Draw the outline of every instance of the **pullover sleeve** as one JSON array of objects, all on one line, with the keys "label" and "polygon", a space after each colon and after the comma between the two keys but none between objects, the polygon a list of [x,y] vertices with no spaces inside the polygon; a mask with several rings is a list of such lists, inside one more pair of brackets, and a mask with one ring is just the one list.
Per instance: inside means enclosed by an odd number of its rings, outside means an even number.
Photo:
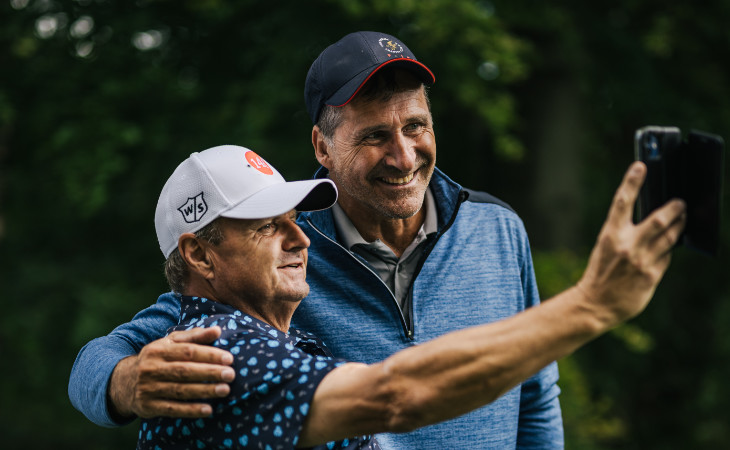
[{"label": "pullover sleeve", "polygon": [[[557,363],[553,362],[521,384],[520,408],[517,445],[517,449],[564,449],[564,434],[561,410],[558,397],[560,393],[560,389],[557,384],[559,376]],[[522,270],[523,286],[527,308],[539,304],[539,296],[529,244],[525,236],[522,243]]]},{"label": "pullover sleeve", "polygon": [[525,382],[521,388],[520,413],[519,417],[517,447],[519,449],[564,449],[564,442],[562,416],[558,397],[560,390],[556,383],[558,376],[557,363],[553,362],[539,373]]},{"label": "pullover sleeve", "polygon": [[68,394],[72,404],[90,420],[98,425],[108,427],[120,426],[130,422],[118,422],[110,415],[107,400],[107,393],[110,378],[114,369],[120,360],[138,353],[144,345],[165,336],[167,329],[178,323],[180,311],[180,300],[178,296],[170,292],[160,296],[156,303],[136,314],[131,321],[119,326],[107,335],[92,340],[82,348],[76,358],[71,372],[68,389]]}]

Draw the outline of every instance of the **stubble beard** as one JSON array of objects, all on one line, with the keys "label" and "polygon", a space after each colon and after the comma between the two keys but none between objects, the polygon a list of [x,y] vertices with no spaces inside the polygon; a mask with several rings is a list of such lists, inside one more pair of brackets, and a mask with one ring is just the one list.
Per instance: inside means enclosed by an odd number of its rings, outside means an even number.
[{"label": "stubble beard", "polygon": [[345,182],[335,176],[332,178],[338,181],[338,188],[361,205],[387,219],[407,219],[412,217],[420,211],[424,202],[425,192],[428,187],[433,171],[433,167],[426,162],[419,170],[418,177],[425,176],[424,182],[410,188],[410,189],[392,193],[386,197],[378,192],[374,185],[381,182],[372,177],[368,179],[368,183],[353,183]]}]

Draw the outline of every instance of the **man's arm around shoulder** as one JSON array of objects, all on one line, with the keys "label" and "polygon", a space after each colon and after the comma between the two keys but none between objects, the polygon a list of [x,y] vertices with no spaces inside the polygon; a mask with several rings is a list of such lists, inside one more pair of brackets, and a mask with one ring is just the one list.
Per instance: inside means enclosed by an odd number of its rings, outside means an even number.
[{"label": "man's arm around shoulder", "polygon": [[229,353],[206,345],[218,338],[221,329],[196,329],[173,333],[165,337],[166,330],[178,322],[180,307],[179,298],[171,293],[160,296],[157,303],[137,314],[132,321],[118,327],[108,335],[92,340],[79,353],[73,367],[69,383],[69,396],[73,405],[95,424],[110,427],[127,424],[137,416],[166,415],[184,417],[200,417],[210,414],[210,405],[179,401],[194,398],[218,397],[229,393],[228,383],[236,376],[229,366],[233,358]]}]

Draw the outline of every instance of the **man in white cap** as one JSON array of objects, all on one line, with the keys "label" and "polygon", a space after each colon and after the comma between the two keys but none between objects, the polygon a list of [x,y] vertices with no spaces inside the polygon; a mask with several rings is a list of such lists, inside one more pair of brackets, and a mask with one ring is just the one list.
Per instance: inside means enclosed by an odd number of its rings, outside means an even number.
[{"label": "man in white cap", "polygon": [[[398,38],[381,33],[357,31],[325,49],[313,63],[305,84],[305,101],[313,124],[312,137],[316,157],[322,166],[316,177],[334,181],[340,193],[337,206],[327,211],[303,213],[298,222],[312,242],[309,257],[309,297],[297,310],[292,323],[323,338],[337,356],[373,364],[399,351],[428,344],[446,333],[489,322],[496,334],[479,350],[490,357],[492,370],[483,372],[477,383],[497,386],[495,402],[456,419],[409,433],[381,435],[378,439],[384,448],[562,448],[563,438],[555,359],[564,353],[565,335],[584,335],[586,324],[580,311],[569,310],[553,316],[545,311],[568,305],[581,295],[601,327],[624,317],[625,309],[602,315],[605,307],[620,299],[630,302],[647,300],[670,262],[669,249],[683,223],[683,204],[673,201],[639,226],[631,222],[633,203],[646,168],[638,164],[627,173],[582,279],[573,287],[540,307],[527,237],[521,220],[506,204],[487,194],[463,188],[436,168],[435,134],[425,86],[434,83],[434,75]],[[227,395],[227,381],[238,375],[224,367],[231,356],[188,343],[215,340],[211,329],[188,332],[146,345],[138,356],[132,356],[171,325],[180,305],[175,294],[166,294],[149,310],[106,337],[94,340],[82,350],[75,365],[69,389],[73,404],[98,424],[117,425],[138,415],[198,416],[210,413],[210,404],[181,401]],[[435,413],[424,404],[423,415]]]},{"label": "man in white cap", "polygon": [[[179,324],[172,330],[181,331],[197,327],[221,329],[214,346],[233,355],[233,369],[238,373],[226,397],[212,401],[213,414],[205,418],[178,419],[159,416],[141,420],[138,448],[289,448],[319,445],[323,448],[380,448],[371,433],[407,431],[457,416],[490,402],[551,361],[569,353],[582,344],[643,309],[649,299],[652,286],[625,289],[602,297],[603,302],[594,302],[576,288],[547,303],[498,324],[487,324],[445,335],[430,342],[397,353],[384,361],[367,365],[336,358],[317,336],[289,327],[293,314],[310,290],[305,278],[310,240],[296,223],[296,212],[328,209],[337,199],[336,185],[327,179],[286,182],[274,168],[250,149],[231,145],[215,147],[192,155],[177,167],[162,189],[155,215],[155,225],[169,284],[180,296]],[[507,351],[518,361],[495,376],[492,365]],[[658,247],[665,255],[682,228],[679,220]],[[629,197],[636,197],[637,176],[622,185]],[[538,327],[532,335],[517,331],[527,324]],[[611,214],[623,214],[622,205],[616,204]]]}]

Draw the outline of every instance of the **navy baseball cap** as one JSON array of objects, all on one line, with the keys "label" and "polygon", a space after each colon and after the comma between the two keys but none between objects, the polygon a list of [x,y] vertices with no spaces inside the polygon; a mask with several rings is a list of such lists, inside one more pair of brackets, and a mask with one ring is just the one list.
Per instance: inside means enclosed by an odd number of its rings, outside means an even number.
[{"label": "navy baseball cap", "polygon": [[305,83],[305,99],[307,110],[313,123],[317,123],[322,108],[327,105],[340,107],[347,104],[375,72],[387,65],[399,67],[410,71],[427,86],[435,83],[435,78],[430,69],[420,62],[416,58],[406,45],[393,36],[383,33],[367,31],[350,33],[321,52],[310,68]]}]

